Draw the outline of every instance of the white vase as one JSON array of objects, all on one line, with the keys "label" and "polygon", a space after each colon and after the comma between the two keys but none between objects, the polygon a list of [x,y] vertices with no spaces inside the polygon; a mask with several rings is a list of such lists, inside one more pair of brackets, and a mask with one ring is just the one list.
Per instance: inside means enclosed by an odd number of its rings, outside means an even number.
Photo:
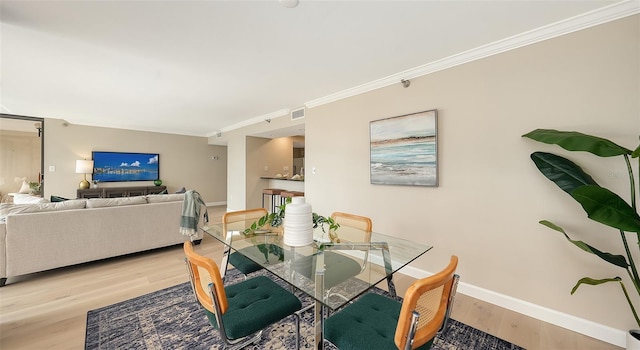
[{"label": "white vase", "polygon": [[630,330],[627,332],[626,341],[626,349],[629,350],[640,350],[640,330]]},{"label": "white vase", "polygon": [[284,235],[283,240],[285,245],[292,246],[304,246],[313,243],[313,224],[312,209],[310,204],[305,203],[305,197],[293,197],[291,203],[287,204],[285,208],[284,229]]}]

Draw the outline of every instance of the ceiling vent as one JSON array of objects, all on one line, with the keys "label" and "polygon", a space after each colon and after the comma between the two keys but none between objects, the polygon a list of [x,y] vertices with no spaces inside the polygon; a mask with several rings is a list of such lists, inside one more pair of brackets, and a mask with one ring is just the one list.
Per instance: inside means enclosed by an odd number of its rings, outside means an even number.
[{"label": "ceiling vent", "polygon": [[303,107],[301,108],[292,110],[291,113],[291,120],[295,120],[299,119],[304,118],[305,114],[305,108]]}]

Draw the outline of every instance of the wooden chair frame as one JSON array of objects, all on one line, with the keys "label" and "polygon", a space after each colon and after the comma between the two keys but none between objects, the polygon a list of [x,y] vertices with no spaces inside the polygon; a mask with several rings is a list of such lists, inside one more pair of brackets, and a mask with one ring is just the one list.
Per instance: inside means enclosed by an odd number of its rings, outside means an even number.
[{"label": "wooden chair frame", "polygon": [[[457,285],[460,277],[455,273],[458,262],[457,256],[452,256],[449,264],[445,269],[438,273],[429,277],[414,282],[409,288],[405,294],[401,309],[394,340],[399,349],[410,349],[418,347],[433,339],[438,332],[446,332],[449,319],[457,289]],[[427,292],[438,289],[442,288],[438,305],[434,315],[429,319],[424,324],[420,325],[420,313],[416,311],[423,295]]]},{"label": "wooden chair frame", "polygon": [[[255,219],[256,221],[263,216],[268,215],[268,211],[264,208],[256,208],[252,209],[249,209],[224,213],[222,218],[223,228],[223,232],[228,233],[227,225],[232,224],[239,221]],[[231,251],[230,245],[225,245],[223,253],[222,265],[224,270],[222,275],[224,280],[229,262],[228,262]],[[244,278],[247,279],[247,274],[244,274]],[[227,239],[231,239],[228,236]]]}]

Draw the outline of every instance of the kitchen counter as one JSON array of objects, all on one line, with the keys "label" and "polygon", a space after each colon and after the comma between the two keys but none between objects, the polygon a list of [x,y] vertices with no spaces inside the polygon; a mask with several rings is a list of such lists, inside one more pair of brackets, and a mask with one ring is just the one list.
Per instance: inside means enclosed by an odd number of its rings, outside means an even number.
[{"label": "kitchen counter", "polygon": [[291,191],[295,191],[304,192],[304,179],[298,180],[293,180],[290,178],[282,178],[274,177],[264,176],[260,178],[260,182],[263,182],[261,188],[274,188],[286,190]]},{"label": "kitchen counter", "polygon": [[292,181],[300,182],[304,182],[304,179],[295,179],[280,177],[266,177],[262,176],[264,177],[260,177],[261,179],[274,180]]}]

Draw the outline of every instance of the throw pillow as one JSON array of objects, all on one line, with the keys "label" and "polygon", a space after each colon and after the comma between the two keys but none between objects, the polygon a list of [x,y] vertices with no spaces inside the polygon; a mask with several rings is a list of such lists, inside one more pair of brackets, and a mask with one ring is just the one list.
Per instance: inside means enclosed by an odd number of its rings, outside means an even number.
[{"label": "throw pillow", "polygon": [[70,199],[62,197],[59,196],[51,195],[50,200],[52,202],[60,202],[65,201]]},{"label": "throw pillow", "polygon": [[28,182],[24,180],[23,181],[20,190],[16,193],[25,194],[29,194],[31,191],[31,189]]}]

